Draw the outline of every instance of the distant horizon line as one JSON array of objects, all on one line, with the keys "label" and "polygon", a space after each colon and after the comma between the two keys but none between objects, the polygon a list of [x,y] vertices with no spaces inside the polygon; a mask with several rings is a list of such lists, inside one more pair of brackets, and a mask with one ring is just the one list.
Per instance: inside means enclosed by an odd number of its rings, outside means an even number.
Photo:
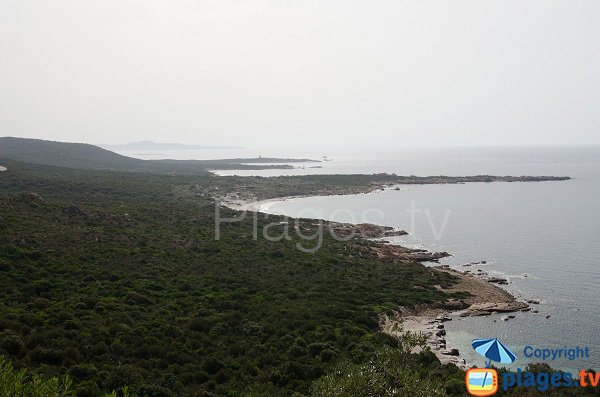
[{"label": "distant horizon line", "polygon": [[[174,142],[156,141],[144,139],[140,140],[130,141],[126,143],[102,143],[88,142],[81,140],[61,140],[54,138],[49,139],[6,135],[5,137],[72,143],[84,143],[104,148],[109,148],[113,149],[145,144],[147,145],[166,146],[171,145],[174,149],[156,148],[163,150],[192,149],[237,149],[241,150],[248,149],[308,149],[321,150],[340,149],[339,145],[332,144],[320,145],[309,145],[293,144],[283,145],[279,144],[265,145],[255,144],[251,146],[237,145],[205,144]],[[386,150],[395,149],[420,148],[445,148],[460,147],[479,148],[542,147],[596,147],[600,146],[600,142],[588,143],[574,143],[569,143],[458,143],[413,144],[379,144],[359,143],[345,144],[341,147],[345,149],[352,149],[373,150],[385,148]]]}]

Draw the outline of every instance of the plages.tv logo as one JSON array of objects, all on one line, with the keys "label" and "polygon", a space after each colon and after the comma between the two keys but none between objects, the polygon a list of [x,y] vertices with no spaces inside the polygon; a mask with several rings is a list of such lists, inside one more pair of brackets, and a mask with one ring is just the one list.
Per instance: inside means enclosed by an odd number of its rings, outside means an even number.
[{"label": "plages.tv logo", "polygon": [[[485,368],[474,368],[467,371],[466,376],[466,387],[469,395],[482,397],[494,395],[501,388],[503,392],[516,387],[534,388],[543,393],[551,389],[572,387],[593,388],[597,391],[600,384],[600,372],[582,369],[578,374],[578,378],[569,372],[554,371],[548,366],[546,370],[538,371],[529,367],[524,370],[520,368],[513,372],[509,371],[502,371],[500,380],[496,370],[491,367],[491,361],[508,364],[513,363],[516,359],[516,355],[512,352],[496,338],[492,339],[476,339],[471,342],[475,351],[487,359]],[[567,357],[570,361],[579,358],[589,358],[590,347],[559,348],[541,348],[535,349],[529,345],[524,348],[524,357],[539,357],[553,360],[559,357]]]},{"label": "plages.tv logo", "polygon": [[516,355],[512,352],[496,338],[491,339],[476,339],[472,341],[472,346],[476,352],[486,358],[486,368],[475,368],[469,369],[466,373],[466,385],[467,391],[470,395],[475,396],[482,397],[494,395],[498,390],[498,374],[496,370],[490,367],[492,361],[496,362],[509,364],[516,360]]}]

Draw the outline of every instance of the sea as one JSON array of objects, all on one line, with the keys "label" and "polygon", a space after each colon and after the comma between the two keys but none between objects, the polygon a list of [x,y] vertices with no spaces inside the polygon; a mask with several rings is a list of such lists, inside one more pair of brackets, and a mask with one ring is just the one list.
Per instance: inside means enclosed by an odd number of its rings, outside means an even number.
[{"label": "sea", "polygon": [[[391,173],[422,176],[439,175],[457,176],[480,175],[537,175],[570,176],[572,180],[559,182],[446,184],[442,185],[403,185],[366,194],[296,198],[266,202],[260,211],[281,215],[311,217],[343,222],[367,222],[390,226],[408,231],[409,235],[395,238],[394,242],[405,246],[448,252],[452,255],[440,262],[460,270],[479,271],[509,280],[503,287],[520,299],[540,301],[531,307],[539,313],[523,312],[508,320],[506,314],[454,319],[446,324],[448,345],[459,349],[462,357],[470,364],[484,366],[484,360],[469,346],[472,340],[478,338],[497,338],[515,353],[517,360],[511,367],[524,367],[529,362],[544,362],[555,368],[575,373],[584,368],[600,369],[600,198],[600,146],[504,146],[500,147],[466,147],[331,149],[284,149],[280,148],[206,149],[191,151],[129,151],[120,153],[139,158],[207,159],[249,157],[280,157],[317,159],[320,163],[298,163],[291,170],[235,171],[216,171],[221,175],[255,175],[266,176],[314,174]],[[525,356],[526,346],[536,349],[561,349],[589,348],[589,357],[545,359]]]}]

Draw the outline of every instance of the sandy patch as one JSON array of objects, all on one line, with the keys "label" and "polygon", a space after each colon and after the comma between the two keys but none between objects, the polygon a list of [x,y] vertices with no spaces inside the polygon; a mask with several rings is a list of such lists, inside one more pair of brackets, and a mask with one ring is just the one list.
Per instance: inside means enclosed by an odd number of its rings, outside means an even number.
[{"label": "sandy patch", "polygon": [[229,196],[221,199],[221,203],[222,205],[231,209],[241,211],[260,212],[264,212],[268,211],[269,207],[274,204],[279,202],[286,201],[286,198],[279,198],[256,201],[254,200],[247,200],[235,198]]}]

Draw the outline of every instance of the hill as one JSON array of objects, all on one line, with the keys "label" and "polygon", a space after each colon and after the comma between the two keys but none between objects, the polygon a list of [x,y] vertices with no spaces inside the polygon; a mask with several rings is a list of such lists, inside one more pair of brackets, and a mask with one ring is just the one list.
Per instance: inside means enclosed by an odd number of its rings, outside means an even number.
[{"label": "hill", "polygon": [[12,159],[31,163],[83,169],[135,169],[143,165],[143,160],[133,159],[92,145],[80,143],[71,143],[11,137],[2,137],[0,140],[0,157]]},{"label": "hill", "polygon": [[0,158],[5,158],[30,163],[80,169],[112,170],[127,171],[146,171],[164,173],[206,173],[211,170],[224,169],[286,169],[293,167],[287,163],[308,162],[313,160],[303,159],[255,158],[245,159],[199,160],[143,160],[124,156],[90,144],[61,142],[33,139],[9,137],[0,137]]}]

